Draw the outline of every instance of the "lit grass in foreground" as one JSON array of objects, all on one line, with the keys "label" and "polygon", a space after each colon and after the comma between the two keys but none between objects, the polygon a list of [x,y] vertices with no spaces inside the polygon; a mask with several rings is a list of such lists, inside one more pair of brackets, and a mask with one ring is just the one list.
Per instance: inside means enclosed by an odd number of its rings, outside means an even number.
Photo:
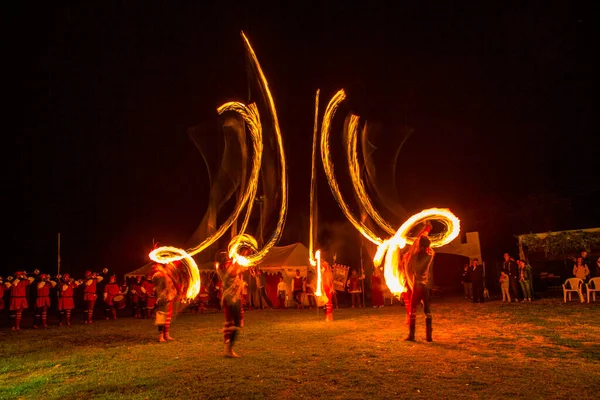
[{"label": "lit grass in foreground", "polygon": [[177,342],[158,344],[156,328],[151,321],[123,318],[116,321],[99,321],[91,326],[77,325],[70,327],[12,333],[5,329],[0,332],[0,398],[49,399],[129,398],[136,399],[279,399],[502,398],[553,399],[562,398],[593,399],[600,391],[600,306],[574,303],[564,304],[558,299],[541,300],[530,304],[503,304],[499,302],[472,304],[461,301],[436,299],[433,304],[434,318],[434,343],[424,342],[424,317],[417,319],[417,343],[405,342],[404,308],[397,306],[374,309],[335,309],[334,324],[325,324],[323,312],[290,310],[246,311],[246,324],[235,350],[244,357],[237,359],[222,358],[222,315],[218,313],[199,315],[181,314],[172,324],[172,333]]}]

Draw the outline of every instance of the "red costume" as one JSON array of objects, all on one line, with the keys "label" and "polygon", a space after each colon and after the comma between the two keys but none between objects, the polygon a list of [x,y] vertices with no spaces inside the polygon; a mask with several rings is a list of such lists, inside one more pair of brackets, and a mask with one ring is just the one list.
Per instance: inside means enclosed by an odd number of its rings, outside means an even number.
[{"label": "red costume", "polygon": [[360,296],[361,291],[362,293],[361,286],[361,280],[364,279],[364,276],[357,276],[356,270],[352,270],[352,276],[348,279],[347,283],[348,291],[351,295],[352,301],[352,309],[357,304],[359,308],[362,307]]},{"label": "red costume", "polygon": [[223,288],[222,307],[224,311],[225,320],[223,332],[224,332],[225,354],[226,357],[238,357],[233,348],[239,330],[242,325],[242,316],[241,311],[242,309],[241,300],[243,288],[243,280],[240,275],[241,270],[240,266],[229,259],[226,252],[219,253],[219,262],[218,271],[223,283]]},{"label": "red costume", "polygon": [[27,295],[27,287],[30,285],[34,278],[28,278],[24,272],[15,272],[15,278],[10,287],[10,310],[15,312],[10,316],[15,318],[12,330],[20,331],[20,324],[22,317],[22,313],[24,309],[28,308]]},{"label": "red costume", "polygon": [[104,290],[104,301],[106,305],[105,311],[106,319],[109,320],[109,313],[112,314],[112,318],[116,321],[116,310],[115,305],[113,300],[115,296],[121,294],[120,288],[116,281],[114,276],[110,278],[110,282],[105,285]]},{"label": "red costume", "polygon": [[62,278],[62,282],[59,287],[59,297],[58,301],[59,319],[59,326],[63,326],[62,325],[63,316],[66,316],[66,321],[68,326],[70,326],[71,310],[75,308],[74,303],[73,297],[74,293],[74,289],[81,283],[76,282],[71,279],[69,274],[65,274]]},{"label": "red costume", "polygon": [[43,273],[40,277],[41,280],[37,283],[36,312],[35,320],[34,324],[34,328],[37,328],[37,321],[41,319],[42,327],[47,328],[47,311],[51,304],[50,299],[50,289],[56,285],[56,283],[49,280],[49,276]]},{"label": "red costume", "polygon": [[83,322],[86,324],[92,324],[93,311],[97,296],[97,283],[102,281],[103,277],[91,273],[90,271],[86,271],[84,285],[85,283],[84,296],[84,301],[86,305],[86,320]]},{"label": "red costume", "polygon": [[293,277],[292,284],[292,291],[295,302],[296,301],[297,305],[297,309],[299,309],[303,308],[302,299],[302,295],[304,292],[303,286],[304,282],[304,278],[299,275],[299,271],[297,271],[297,275]]},{"label": "red costume", "polygon": [[4,310],[4,297],[5,289],[4,291],[5,284],[0,278],[0,311]]},{"label": "red costume", "polygon": [[327,298],[327,301],[325,309],[325,322],[333,322],[333,299],[335,288],[334,290],[333,274],[330,266],[327,262],[323,261],[321,262],[322,274],[322,283],[324,292]]},{"label": "red costume", "polygon": [[146,317],[150,319],[152,311],[154,309],[157,302],[156,289],[156,285],[151,281],[152,277],[148,276],[146,280],[141,284],[141,290],[145,298],[145,303]]},{"label": "red costume", "polygon": [[131,286],[130,292],[131,296],[131,301],[133,306],[134,312],[134,318],[141,318],[142,298],[143,293],[142,292],[142,282],[141,277],[137,277],[136,283],[135,281]]},{"label": "red costume", "polygon": [[382,287],[382,283],[381,274],[376,274],[378,275],[373,274],[371,278],[372,298],[372,303],[373,307],[384,307],[384,297]]}]

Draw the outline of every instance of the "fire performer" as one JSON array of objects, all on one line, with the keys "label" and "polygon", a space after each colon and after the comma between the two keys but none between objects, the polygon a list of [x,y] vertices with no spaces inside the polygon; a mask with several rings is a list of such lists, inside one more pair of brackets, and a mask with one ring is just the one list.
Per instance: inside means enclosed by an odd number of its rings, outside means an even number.
[{"label": "fire performer", "polygon": [[111,315],[113,320],[117,320],[117,313],[116,306],[114,302],[114,298],[121,293],[120,288],[116,281],[116,275],[111,275],[108,283],[104,286],[104,290],[103,297],[105,305],[105,316],[106,320],[110,320]]},{"label": "fire performer", "polygon": [[423,301],[424,308],[424,312],[426,316],[426,341],[432,342],[432,317],[430,307],[430,289],[433,284],[432,273],[432,269],[434,253],[430,246],[430,240],[428,236],[432,226],[430,222],[427,222],[424,228],[418,235],[410,249],[405,255],[404,260],[408,285],[412,290],[410,298],[410,309],[409,334],[406,340],[411,341],[415,341],[416,317],[416,310],[420,302]]},{"label": "fire performer", "polygon": [[325,260],[321,260],[321,274],[322,284],[327,301],[325,308],[325,322],[333,322],[333,298],[335,294],[333,274],[330,265]]},{"label": "fire performer", "polygon": [[97,285],[103,278],[92,272],[88,270],[84,273],[85,278],[84,299],[86,309],[83,315],[87,318],[84,321],[85,324],[92,324],[93,313],[95,304],[97,297]]},{"label": "fire performer", "polygon": [[[224,356],[232,358],[240,357],[233,350],[234,344],[236,340],[238,332],[242,325],[241,299],[243,287],[243,282],[240,276],[242,269],[238,264],[233,262],[225,251],[223,251],[217,254],[217,270],[222,281],[223,285],[223,293],[221,301],[221,305],[224,311],[225,320],[223,332],[224,332]],[[239,253],[242,255],[248,255],[248,250],[244,249]]]},{"label": "fire performer", "polygon": [[[62,276],[62,282],[59,288],[59,298],[58,302],[59,318],[59,327],[62,326],[63,315],[66,319],[67,326],[71,326],[70,320],[71,318],[71,311],[75,308],[73,299],[74,289],[82,283],[81,281],[75,281],[71,278],[68,273]],[[57,276],[57,279],[60,279],[60,276]]]},{"label": "fire performer", "polygon": [[170,328],[173,317],[173,303],[177,301],[181,295],[181,273],[179,267],[182,261],[173,261],[175,262],[163,265],[158,263],[153,264],[151,275],[147,276],[153,283],[156,294],[156,301],[155,306],[157,310],[155,316],[155,323],[158,327],[159,337],[159,342],[173,341],[175,339],[170,336]]},{"label": "fire performer", "polygon": [[14,331],[20,331],[20,326],[23,310],[28,308],[27,295],[27,287],[36,279],[32,277],[28,278],[26,272],[22,271],[17,271],[14,275],[15,277],[10,286],[10,305],[11,317],[14,318],[14,323],[12,329]]},{"label": "fire performer", "polygon": [[39,278],[40,280],[37,284],[36,308],[36,312],[35,319],[33,327],[36,329],[38,328],[38,322],[41,321],[41,325],[43,328],[47,328],[47,311],[51,304],[50,299],[50,289],[56,286],[56,282],[51,280],[49,275],[45,274],[41,274]]},{"label": "fire performer", "polygon": [[351,308],[355,308],[355,303],[360,309],[362,306],[360,296],[362,292],[361,285],[361,281],[365,278],[364,274],[359,276],[355,268],[351,270],[351,275],[347,282],[348,291],[351,295],[352,304]]}]

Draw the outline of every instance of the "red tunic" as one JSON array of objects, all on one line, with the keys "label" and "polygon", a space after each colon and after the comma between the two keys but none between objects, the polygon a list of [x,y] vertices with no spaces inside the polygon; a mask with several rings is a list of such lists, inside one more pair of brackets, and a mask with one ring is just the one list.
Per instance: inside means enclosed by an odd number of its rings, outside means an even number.
[{"label": "red tunic", "polygon": [[384,298],[382,288],[382,281],[380,275],[373,275],[371,279],[372,281],[372,305],[375,307],[384,306]]},{"label": "red tunic", "polygon": [[[43,307],[50,307],[50,291],[52,284],[48,282],[39,282],[37,287],[36,307],[40,308]],[[42,285],[42,287],[39,286]]]},{"label": "red tunic", "polygon": [[120,289],[117,283],[110,283],[110,282],[105,285],[104,292],[106,294],[105,303],[110,306],[114,305],[113,300],[116,295],[120,294]]},{"label": "red tunic", "polygon": [[59,293],[58,310],[70,310],[74,309],[73,290],[78,284],[71,282],[67,283],[60,284]]},{"label": "red tunic", "polygon": [[[140,299],[142,284],[141,282],[136,282],[132,284],[130,292],[131,294],[131,298],[133,303],[136,304],[138,303]],[[135,293],[132,292],[136,291],[135,292]]]},{"label": "red tunic", "polygon": [[303,279],[304,278],[295,276],[293,279],[293,290],[296,291],[302,291],[303,289]]},{"label": "red tunic", "polygon": [[27,295],[27,288],[31,282],[27,279],[19,280],[19,281],[16,285],[13,283],[10,289],[10,299],[11,297],[10,309],[11,311],[15,310],[24,309],[28,308]]},{"label": "red tunic", "polygon": [[156,294],[155,291],[155,284],[154,284],[150,281],[147,280],[142,283],[142,288],[144,288],[146,292],[145,294],[146,300],[146,308],[151,309],[155,307],[157,300]]},{"label": "red tunic", "polygon": [[4,308],[4,298],[3,300],[4,294],[4,282],[0,283],[0,310],[1,312]]},{"label": "red tunic", "polygon": [[93,278],[91,278],[84,282],[85,286],[84,293],[84,301],[95,301],[97,296],[96,294],[97,288],[97,279]]},{"label": "red tunic", "polygon": [[361,293],[360,277],[350,277],[348,281],[348,292],[351,293]]}]

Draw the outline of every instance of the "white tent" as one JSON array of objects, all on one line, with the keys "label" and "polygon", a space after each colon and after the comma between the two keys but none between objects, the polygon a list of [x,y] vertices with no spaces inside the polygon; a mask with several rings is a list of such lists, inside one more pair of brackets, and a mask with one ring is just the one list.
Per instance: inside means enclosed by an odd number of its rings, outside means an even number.
[{"label": "white tent", "polygon": [[292,279],[296,274],[296,270],[299,270],[301,276],[306,277],[310,267],[309,256],[309,250],[301,243],[296,243],[290,245],[272,248],[264,259],[256,266],[267,274],[267,290],[270,300],[275,301],[277,294],[277,285],[279,275],[283,276],[287,289],[288,300],[286,305],[291,305],[293,302],[291,289],[292,287]]}]

